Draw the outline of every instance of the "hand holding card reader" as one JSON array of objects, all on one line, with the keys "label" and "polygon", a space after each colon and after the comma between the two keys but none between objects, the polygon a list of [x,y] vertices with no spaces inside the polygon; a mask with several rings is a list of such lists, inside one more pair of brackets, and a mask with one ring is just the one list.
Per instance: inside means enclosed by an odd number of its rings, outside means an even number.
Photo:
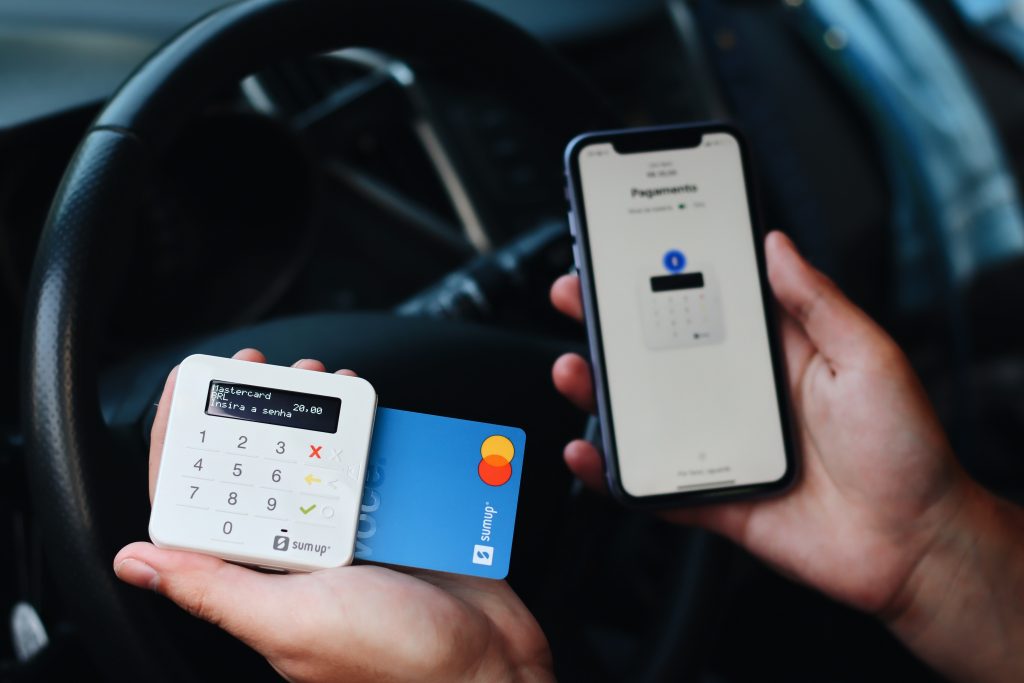
[{"label": "hand holding card reader", "polygon": [[526,435],[514,428],[376,407],[377,393],[365,379],[194,354],[181,363],[175,386],[150,521],[150,537],[160,547],[203,552],[231,561],[273,569],[308,571],[350,564],[354,558],[496,578],[507,575]]},{"label": "hand holding card reader", "polygon": [[268,567],[305,571],[351,563],[377,398],[373,387],[364,379],[198,355],[187,358],[178,370],[150,523],[150,536],[159,547],[201,551],[233,561]]}]

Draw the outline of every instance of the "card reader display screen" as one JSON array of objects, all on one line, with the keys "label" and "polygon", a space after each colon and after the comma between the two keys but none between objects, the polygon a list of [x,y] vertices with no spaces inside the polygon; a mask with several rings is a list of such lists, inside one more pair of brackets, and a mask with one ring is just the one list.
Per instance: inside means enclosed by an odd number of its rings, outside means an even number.
[{"label": "card reader display screen", "polygon": [[340,398],[323,396],[244,384],[213,380],[210,384],[206,409],[206,415],[225,417],[308,430],[331,433],[337,432],[341,402]]}]

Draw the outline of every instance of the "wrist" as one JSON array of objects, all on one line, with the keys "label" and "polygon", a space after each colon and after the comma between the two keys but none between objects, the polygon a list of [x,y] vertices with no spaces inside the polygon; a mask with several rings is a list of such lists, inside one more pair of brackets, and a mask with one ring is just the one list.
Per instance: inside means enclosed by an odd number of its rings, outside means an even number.
[{"label": "wrist", "polygon": [[964,482],[950,501],[950,514],[922,546],[923,550],[893,606],[883,617],[889,627],[908,647],[936,669],[955,680],[988,681],[1017,680],[1024,668],[1024,555],[1024,510],[996,497],[965,477]]}]

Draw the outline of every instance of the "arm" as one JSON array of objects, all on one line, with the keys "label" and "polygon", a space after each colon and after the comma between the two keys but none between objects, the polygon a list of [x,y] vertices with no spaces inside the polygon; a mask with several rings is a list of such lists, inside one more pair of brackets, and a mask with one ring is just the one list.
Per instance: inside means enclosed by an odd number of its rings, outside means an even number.
[{"label": "arm", "polygon": [[976,485],[970,485],[956,517],[937,534],[917,564],[890,610],[882,615],[894,633],[923,659],[955,679],[980,683],[1019,680],[1024,673],[1024,510],[993,496]]}]

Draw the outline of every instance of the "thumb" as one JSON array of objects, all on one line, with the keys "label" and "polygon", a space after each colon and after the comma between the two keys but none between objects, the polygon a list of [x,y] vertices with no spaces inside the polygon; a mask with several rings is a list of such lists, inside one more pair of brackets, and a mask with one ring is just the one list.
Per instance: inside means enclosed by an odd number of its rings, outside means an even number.
[{"label": "thumb", "polygon": [[124,547],[114,559],[114,570],[119,579],[139,588],[147,588],[162,594],[193,615],[221,627],[258,650],[270,644],[261,641],[267,636],[267,628],[259,629],[260,624],[272,623],[289,613],[282,601],[286,591],[276,590],[270,584],[276,580],[287,581],[288,577],[264,574],[205,555],[190,552],[160,549],[149,543],[137,542]]},{"label": "thumb", "polygon": [[792,241],[781,232],[773,231],[766,237],[766,255],[769,279],[774,295],[782,306],[801,326],[816,349],[833,368],[847,361],[858,359],[878,341],[889,338],[865,313],[847,298],[831,280],[815,268],[800,255]]}]

